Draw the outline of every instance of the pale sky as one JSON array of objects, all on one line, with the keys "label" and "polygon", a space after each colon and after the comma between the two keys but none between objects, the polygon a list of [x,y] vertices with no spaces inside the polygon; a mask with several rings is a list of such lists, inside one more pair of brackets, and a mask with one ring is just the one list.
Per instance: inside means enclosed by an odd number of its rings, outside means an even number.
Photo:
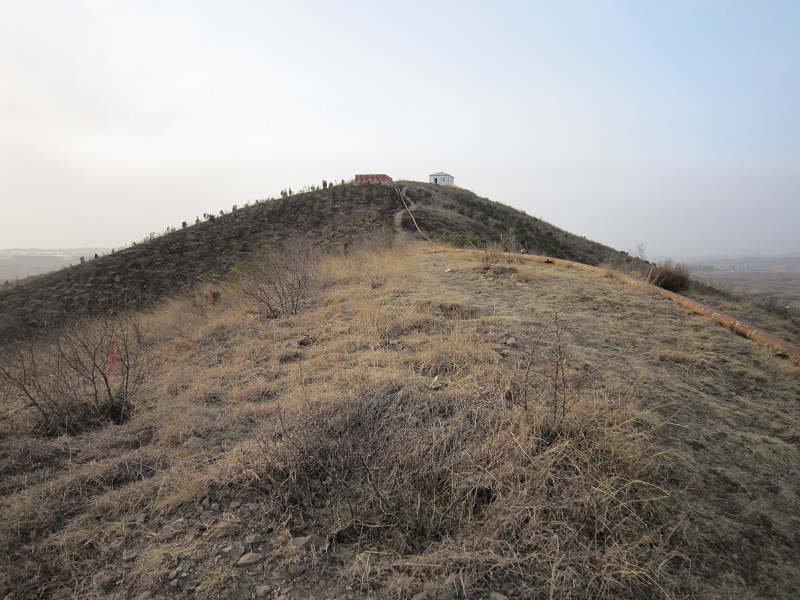
[{"label": "pale sky", "polygon": [[198,216],[330,179],[350,179],[357,173],[386,173],[395,178],[427,181],[428,174],[442,170],[454,175],[456,184],[544,219],[567,230],[625,251],[644,243],[651,255],[682,257],[707,254],[779,254],[800,250],[800,1],[604,1],[482,2],[221,1],[0,0],[0,247],[119,247]]}]

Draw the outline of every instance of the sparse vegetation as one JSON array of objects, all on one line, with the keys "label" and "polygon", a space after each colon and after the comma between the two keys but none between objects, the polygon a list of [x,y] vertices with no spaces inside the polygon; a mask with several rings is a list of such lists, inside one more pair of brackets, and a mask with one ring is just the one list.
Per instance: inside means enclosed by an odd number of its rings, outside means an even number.
[{"label": "sparse vegetation", "polygon": [[[459,576],[453,593],[467,598],[498,585],[513,597],[526,597],[548,592],[563,597],[609,596],[656,597],[672,585],[664,568],[675,552],[668,547],[670,512],[663,493],[651,482],[657,469],[647,454],[645,437],[634,431],[629,393],[598,387],[598,371],[575,380],[567,370],[563,337],[563,315],[554,312],[553,322],[535,340],[524,375],[525,405],[512,393],[503,393],[502,377],[480,389],[461,385],[432,392],[424,380],[367,384],[334,403],[309,398],[294,410],[277,409],[245,466],[273,519],[288,518],[290,527],[319,536],[318,547],[332,544],[382,548],[380,554],[361,552],[346,573],[364,591],[387,584],[398,596],[407,597],[424,581],[444,575],[456,564]],[[446,370],[437,362],[436,372],[464,377],[458,365]],[[546,362],[531,367],[537,348]],[[559,567],[570,564],[569,586]],[[550,382],[548,387],[538,386],[539,379]],[[653,546],[641,540],[660,540]]]},{"label": "sparse vegetation", "polygon": [[[410,200],[418,204],[415,213],[420,223],[440,241],[460,247],[483,247],[489,243],[496,243],[508,252],[516,252],[523,248],[526,253],[541,254],[595,265],[606,261],[622,264],[627,257],[611,249],[578,237],[502,204],[478,197],[468,191],[457,188],[433,186],[404,181],[405,193]],[[466,238],[476,238],[480,242],[470,243]]]},{"label": "sparse vegetation", "polygon": [[[328,235],[336,241],[313,262],[316,282],[301,309],[262,319],[244,291],[221,280],[224,272],[187,271],[198,284],[139,313],[137,331],[148,361],[133,395],[124,393],[126,410],[49,432],[37,407],[17,387],[0,397],[0,597],[226,597],[409,598],[487,598],[492,591],[514,598],[791,598],[800,583],[795,498],[800,495],[795,434],[799,427],[800,367],[640,287],[599,274],[523,260],[508,267],[503,252],[487,277],[484,250],[411,243],[375,227],[399,208],[389,187],[328,186],[325,196],[296,196],[234,212],[114,254],[133,272],[176,274],[165,249],[182,250],[200,265],[242,262],[251,246],[284,257],[273,241],[301,220],[309,225],[307,242],[319,248]],[[86,319],[69,330],[91,343],[99,370],[110,371],[108,336],[95,338],[105,322]],[[122,268],[100,275],[105,256],[65,272],[74,283],[90,272],[100,286]],[[58,346],[42,336],[26,345],[39,368]],[[431,204],[423,225],[436,231],[437,198],[419,193],[416,202]],[[219,233],[273,228],[272,236],[223,238]],[[79,399],[92,406],[93,386],[85,385]],[[108,380],[118,391],[119,363]],[[13,353],[0,361],[4,369],[14,368]],[[191,234],[207,253],[185,244]],[[104,377],[95,375],[101,406]],[[40,373],[58,373],[57,360]]]},{"label": "sparse vegetation", "polygon": [[0,291],[0,346],[13,339],[29,339],[73,317],[105,314],[110,311],[144,308],[179,293],[190,293],[192,287],[227,277],[234,265],[251,259],[251,249],[270,246],[290,232],[301,232],[310,243],[321,249],[338,247],[351,237],[364,236],[391,224],[398,205],[394,190],[385,186],[329,186],[327,190],[257,204],[220,217],[205,212],[193,226],[179,229],[73,267],[20,282]]}]

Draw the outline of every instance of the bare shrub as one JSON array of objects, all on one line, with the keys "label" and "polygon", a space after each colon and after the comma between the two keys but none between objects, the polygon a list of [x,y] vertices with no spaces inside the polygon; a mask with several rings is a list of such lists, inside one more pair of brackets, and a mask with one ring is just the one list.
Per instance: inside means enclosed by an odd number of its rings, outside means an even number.
[{"label": "bare shrub", "polygon": [[683,291],[689,288],[690,284],[690,272],[683,263],[673,263],[670,259],[661,263],[655,264],[650,266],[644,280],[651,284],[676,293]]},{"label": "bare shrub", "polygon": [[519,234],[517,230],[511,227],[510,226],[502,237],[502,246],[507,255],[507,260],[510,264],[512,262],[521,263],[522,259],[517,255],[526,253]]},{"label": "bare shrub", "polygon": [[144,380],[146,363],[146,357],[139,320],[135,317],[107,318],[65,326],[47,342],[19,342],[11,346],[0,360],[0,390],[4,395],[23,401],[39,413],[43,432],[48,435],[75,434],[108,422],[120,424],[128,419],[133,409],[132,402]]},{"label": "bare shrub", "polygon": [[264,249],[257,254],[252,262],[239,265],[235,281],[239,290],[256,303],[258,310],[270,318],[276,318],[282,315],[296,315],[308,301],[315,279],[319,256],[309,242],[298,236],[286,240],[274,248]]}]

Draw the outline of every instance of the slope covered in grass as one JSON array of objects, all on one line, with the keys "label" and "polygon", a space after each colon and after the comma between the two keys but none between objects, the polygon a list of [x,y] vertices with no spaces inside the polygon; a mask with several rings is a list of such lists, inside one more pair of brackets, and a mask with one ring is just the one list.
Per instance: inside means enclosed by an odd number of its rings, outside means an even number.
[{"label": "slope covered in grass", "polygon": [[[400,227],[413,228],[396,188],[379,185],[355,185],[351,183],[256,203],[161,235],[151,237],[122,250],[56,272],[23,280],[0,290],[0,347],[8,340],[31,337],[80,315],[93,316],[115,311],[146,308],[159,301],[191,290],[202,284],[225,280],[235,266],[256,252],[298,233],[320,248],[337,247],[366,236],[393,235],[398,216]],[[620,252],[566,232],[516,210],[461,189],[404,181],[401,186],[415,207],[418,222],[429,234],[484,245],[488,243],[587,262],[617,264],[634,260]]]},{"label": "slope covered in grass", "polygon": [[800,584],[797,504],[800,367],[648,291],[596,274],[504,259],[487,271],[483,253],[428,245],[381,244],[322,256],[315,288],[297,314],[268,319],[233,286],[215,286],[192,298],[174,299],[139,318],[148,367],[129,419],[72,435],[43,437],[35,411],[5,389],[0,424],[0,591],[26,597],[377,598],[486,598],[492,590],[512,598],[724,598],[791,597]]},{"label": "slope covered in grass", "polygon": [[[507,251],[537,254],[570,260],[596,266],[601,264],[641,266],[641,262],[624,253],[599,243],[570,233],[547,222],[506,205],[479,196],[468,190],[456,187],[440,186],[409,181],[399,183],[404,195],[413,203],[415,219],[422,228],[439,239],[464,246],[497,246]],[[413,225],[407,215],[404,222],[407,229],[411,230]]]}]

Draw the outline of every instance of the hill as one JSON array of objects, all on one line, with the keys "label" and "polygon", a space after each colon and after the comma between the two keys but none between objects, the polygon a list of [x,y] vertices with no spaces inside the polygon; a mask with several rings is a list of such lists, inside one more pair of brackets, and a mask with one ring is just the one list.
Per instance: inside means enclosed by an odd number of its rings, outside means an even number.
[{"label": "hill", "polygon": [[[634,262],[627,254],[563,230],[553,225],[505,205],[478,196],[461,188],[432,185],[418,182],[400,182],[403,191],[413,204],[413,215],[422,228],[441,240],[460,245],[482,245],[495,243],[507,250],[549,256],[594,265],[604,264],[619,265]],[[409,216],[405,214],[403,222],[405,229],[414,230]]]},{"label": "hill", "polygon": [[[78,315],[95,315],[128,308],[143,308],[179,293],[186,293],[199,283],[223,280],[237,263],[249,260],[252,252],[270,246],[290,234],[299,233],[320,248],[340,247],[360,238],[393,235],[397,217],[402,228],[415,229],[395,188],[379,185],[342,184],[283,198],[261,202],[149,239],[125,249],[56,272],[22,281],[0,290],[0,341],[27,337]],[[538,253],[596,264],[607,262],[615,264],[631,259],[620,252],[573,235],[504,205],[479,197],[466,190],[413,182],[400,182],[400,187],[415,206],[414,214],[420,227],[430,235],[461,243],[482,245],[499,242]]]},{"label": "hill", "polygon": [[[797,502],[800,367],[643,288],[598,274],[521,260],[512,255],[401,241],[403,236],[351,245],[313,259],[315,281],[294,313],[268,319],[263,306],[239,286],[212,284],[193,297],[177,297],[118,326],[113,353],[102,321],[85,322],[52,346],[35,345],[34,355],[45,361],[74,340],[100,339],[99,370],[116,387],[128,384],[127,412],[64,422],[66,428],[53,437],[26,397],[4,385],[0,426],[0,593],[22,597],[379,598],[540,598],[791,598],[800,584]],[[45,397],[53,378],[29,372],[32,393]]]},{"label": "hill", "polygon": [[[397,187],[344,185],[255,204],[56,273],[21,282],[0,294],[5,347],[0,356],[0,597],[63,598],[429,598],[791,598],[800,585],[798,497],[800,365],[660,296],[649,286],[615,278],[610,267],[634,268],[635,259],[463,190],[402,181]],[[797,320],[699,285],[690,293],[796,343],[800,335]],[[602,265],[594,272],[514,254],[521,250]],[[417,228],[426,236],[470,249],[421,241]]]}]

